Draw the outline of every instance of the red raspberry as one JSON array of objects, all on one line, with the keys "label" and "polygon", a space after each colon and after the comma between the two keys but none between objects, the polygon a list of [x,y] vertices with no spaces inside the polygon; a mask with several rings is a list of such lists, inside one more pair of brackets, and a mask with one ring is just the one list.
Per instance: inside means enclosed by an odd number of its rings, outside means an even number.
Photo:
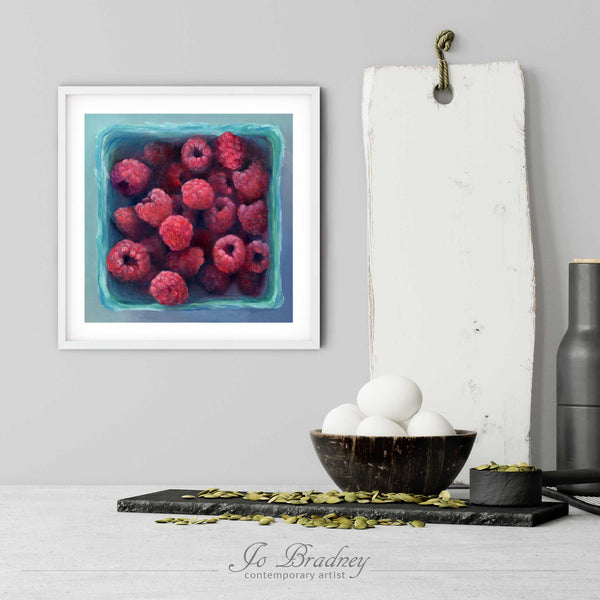
[{"label": "red raspberry", "polygon": [[238,209],[237,214],[240,222],[244,230],[252,235],[261,235],[267,228],[267,208],[265,202],[261,200],[259,200],[249,204],[241,204]]},{"label": "red raspberry", "polygon": [[162,222],[173,213],[172,205],[172,201],[168,194],[161,189],[155,188],[139,203],[135,205],[135,210],[138,217],[149,224],[154,227],[159,227]]},{"label": "red raspberry", "polygon": [[214,190],[208,182],[202,179],[191,179],[182,186],[182,199],[184,206],[196,210],[202,210],[212,207],[214,200]]},{"label": "red raspberry", "polygon": [[204,220],[205,224],[210,231],[217,234],[223,234],[234,225],[236,216],[236,206],[232,200],[226,197],[217,197],[213,206],[204,212]]},{"label": "red raspberry", "polygon": [[246,248],[246,258],[244,268],[255,273],[261,273],[269,267],[269,246],[264,242],[260,240],[254,240]]},{"label": "red raspberry", "polygon": [[114,278],[120,281],[139,281],[150,271],[150,258],[148,252],[142,245],[131,240],[121,240],[111,249],[107,256],[106,262],[108,271],[112,274]]},{"label": "red raspberry", "polygon": [[134,159],[124,159],[113,166],[110,175],[112,185],[121,193],[127,196],[133,196],[142,192],[147,186],[150,180],[152,173],[151,169],[143,163]]},{"label": "red raspberry", "polygon": [[158,234],[156,234],[141,240],[141,244],[145,247],[149,254],[151,261],[154,265],[161,265],[164,263],[167,251],[165,246]]},{"label": "red raspberry", "polygon": [[234,185],[242,202],[246,202],[259,199],[265,192],[268,188],[270,177],[267,171],[257,162],[253,162],[246,170],[234,172],[232,177]]},{"label": "red raspberry", "polygon": [[212,160],[212,151],[209,145],[203,138],[198,136],[188,139],[182,148],[181,153],[182,164],[194,174],[200,174],[206,171]]},{"label": "red raspberry", "polygon": [[206,229],[197,229],[194,234],[191,245],[200,247],[203,251],[206,257],[212,255],[212,249],[216,240],[216,236]]},{"label": "red raspberry", "polygon": [[166,218],[160,226],[159,232],[162,239],[167,246],[172,250],[182,250],[189,246],[193,235],[193,226],[186,218],[180,215],[174,215]]},{"label": "red raspberry", "polygon": [[172,162],[165,170],[160,172],[158,178],[158,183],[159,187],[164,189],[168,192],[173,193],[178,191],[185,182],[191,178],[191,174],[180,162]]},{"label": "red raspberry", "polygon": [[218,171],[211,174],[208,178],[208,183],[212,186],[215,193],[220,196],[232,196],[234,193],[234,189],[233,184],[231,178],[228,174],[223,171]]},{"label": "red raspberry", "polygon": [[264,273],[256,273],[243,268],[238,272],[237,279],[238,287],[243,294],[253,296],[258,296],[261,294],[265,280]]},{"label": "red raspberry", "polygon": [[213,250],[213,258],[215,266],[224,273],[230,274],[236,272],[243,264],[246,258],[245,245],[239,237],[230,234],[219,239],[215,244]]},{"label": "red raspberry", "polygon": [[211,264],[203,266],[200,270],[199,275],[199,280],[207,292],[215,294],[223,294],[228,288],[230,284],[230,277]]},{"label": "red raspberry", "polygon": [[243,140],[229,131],[224,133],[215,140],[215,155],[217,160],[223,167],[234,170],[238,170],[242,168],[246,160],[246,149]]},{"label": "red raspberry", "polygon": [[170,161],[171,161],[174,155],[173,149],[169,144],[162,142],[153,142],[146,145],[144,148],[143,160],[152,167],[156,168],[164,166]]},{"label": "red raspberry", "polygon": [[138,242],[144,237],[150,234],[152,230],[148,225],[138,217],[133,206],[128,206],[117,209],[112,216],[113,221],[118,230],[128,239]]},{"label": "red raspberry", "polygon": [[177,273],[170,271],[161,271],[152,281],[150,285],[150,293],[160,304],[167,305],[173,305],[185,303],[188,300],[189,294],[187,286],[183,278]]},{"label": "red raspberry", "polygon": [[169,252],[166,258],[166,266],[169,270],[177,272],[185,278],[188,279],[194,276],[198,271],[204,262],[204,254],[201,248],[195,247],[189,247],[180,251],[173,251]]}]

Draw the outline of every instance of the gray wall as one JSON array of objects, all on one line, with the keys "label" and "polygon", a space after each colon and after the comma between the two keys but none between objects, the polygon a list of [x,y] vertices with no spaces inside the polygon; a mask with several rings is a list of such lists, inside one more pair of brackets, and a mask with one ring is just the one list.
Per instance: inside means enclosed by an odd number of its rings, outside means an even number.
[{"label": "gray wall", "polygon": [[[4,28],[0,41],[4,90],[2,97],[1,186],[3,270],[1,301],[4,387],[0,417],[0,482],[93,483],[269,481],[306,483],[324,479],[306,434],[333,404],[353,400],[356,390],[368,378],[365,183],[359,106],[362,68],[374,64],[422,64],[435,62],[432,40],[441,28],[454,28],[458,37],[447,58],[454,63],[519,59],[526,77],[529,174],[538,280],[538,323],[533,422],[534,460],[545,468],[554,465],[554,354],[566,322],[566,269],[572,257],[600,255],[598,228],[600,215],[597,141],[600,137],[597,65],[600,4],[591,0],[574,2],[461,0],[457,1],[266,1],[60,1],[10,2],[3,9]],[[203,351],[58,351],[56,347],[56,86],[62,84],[160,85],[165,84],[306,84],[322,86],[322,193],[323,343],[321,351]]]}]

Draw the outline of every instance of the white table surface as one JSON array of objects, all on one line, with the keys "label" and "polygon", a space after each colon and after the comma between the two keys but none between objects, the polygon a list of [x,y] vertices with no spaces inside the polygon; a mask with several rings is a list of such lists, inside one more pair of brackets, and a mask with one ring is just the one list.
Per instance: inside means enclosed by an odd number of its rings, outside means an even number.
[{"label": "white table surface", "polygon": [[[172,487],[195,488],[199,486],[150,485],[146,486],[7,486],[0,488],[0,597],[12,600],[48,600],[73,598],[79,600],[165,600],[187,598],[281,598],[366,598],[378,594],[415,599],[447,598],[518,599],[600,599],[600,517],[572,509],[568,517],[533,528],[522,528],[431,524],[420,530],[410,527],[378,527],[364,531],[309,529],[279,521],[266,527],[253,522],[219,522],[213,525],[186,527],[155,524],[156,515],[116,512],[116,499]],[[342,555],[366,558],[362,572],[357,575],[358,568],[275,567],[285,562],[286,549],[293,544],[311,544],[309,555],[328,558],[342,550]],[[266,556],[266,563],[237,572],[229,571],[244,566],[243,554],[248,545],[265,543],[257,557]],[[255,486],[223,484],[222,489],[295,489],[273,485]],[[317,489],[331,489],[326,484]]]}]

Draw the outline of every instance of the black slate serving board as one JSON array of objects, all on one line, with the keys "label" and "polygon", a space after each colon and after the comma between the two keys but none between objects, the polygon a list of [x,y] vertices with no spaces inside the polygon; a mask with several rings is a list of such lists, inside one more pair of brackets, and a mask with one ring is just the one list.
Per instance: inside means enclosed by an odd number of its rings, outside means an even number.
[{"label": "black slate serving board", "polygon": [[373,504],[348,503],[295,505],[262,501],[252,501],[239,498],[227,499],[208,499],[204,498],[182,499],[183,495],[197,495],[200,490],[169,489],[138,496],[118,500],[116,509],[120,512],[138,512],[168,514],[197,514],[206,515],[227,513],[242,514],[262,514],[268,516],[278,516],[282,514],[296,515],[305,513],[323,515],[333,512],[340,514],[355,515],[359,514],[372,518],[390,518],[407,520],[421,520],[427,523],[533,527],[568,514],[568,504],[563,502],[544,502],[538,507],[494,507],[470,505],[464,508],[454,509],[403,503]]}]

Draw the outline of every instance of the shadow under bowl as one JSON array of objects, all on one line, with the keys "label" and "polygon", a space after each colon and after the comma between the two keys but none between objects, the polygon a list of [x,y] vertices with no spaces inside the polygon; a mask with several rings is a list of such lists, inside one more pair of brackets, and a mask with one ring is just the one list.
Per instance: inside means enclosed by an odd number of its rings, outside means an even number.
[{"label": "shadow under bowl", "polygon": [[457,430],[455,436],[393,437],[360,436],[323,434],[320,429],[310,431],[312,443],[324,469],[341,490],[378,490],[382,492],[401,492],[430,495],[439,493],[451,484],[464,466],[475,442],[476,431]]}]

